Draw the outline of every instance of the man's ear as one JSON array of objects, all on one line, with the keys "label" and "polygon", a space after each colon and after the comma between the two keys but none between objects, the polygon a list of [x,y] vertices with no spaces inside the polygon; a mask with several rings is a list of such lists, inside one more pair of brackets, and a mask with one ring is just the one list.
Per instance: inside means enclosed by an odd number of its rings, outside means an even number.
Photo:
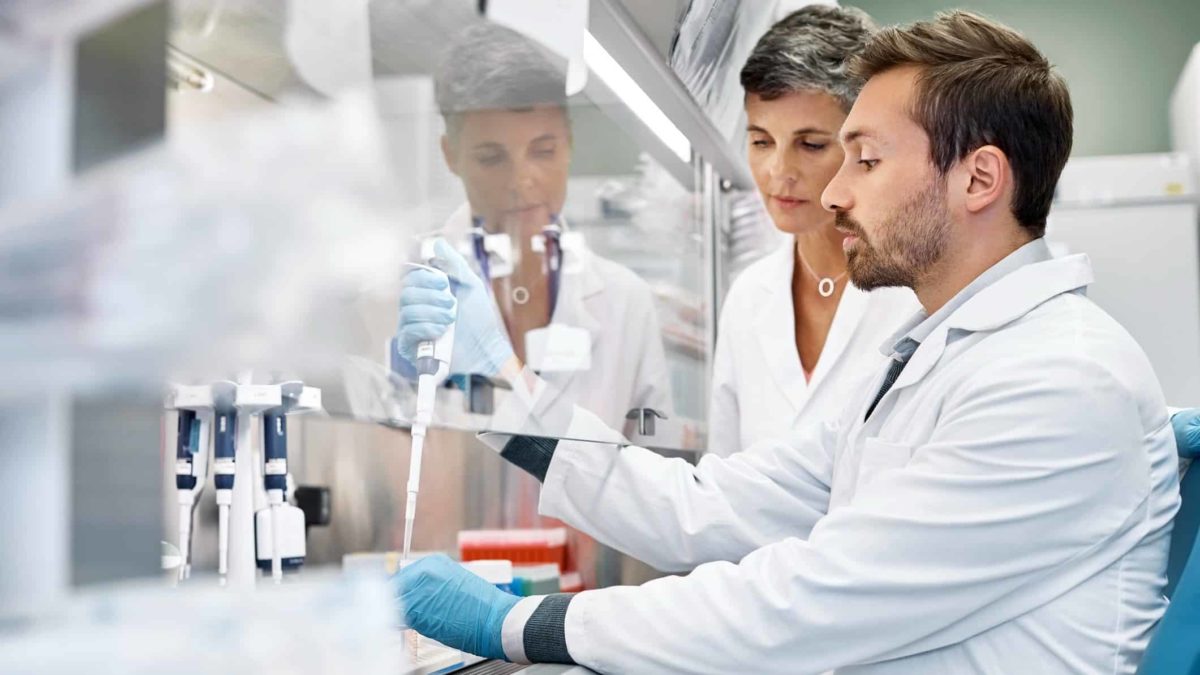
[{"label": "man's ear", "polygon": [[964,201],[964,205],[969,213],[980,213],[998,202],[1008,203],[1008,195],[1012,187],[1012,177],[1011,166],[1005,153],[994,145],[985,145],[972,152],[960,162],[968,181]]},{"label": "man's ear", "polygon": [[440,146],[444,161],[449,170],[456,176],[459,176],[456,157],[456,153],[453,152],[453,145],[447,134],[443,134],[440,139]]}]

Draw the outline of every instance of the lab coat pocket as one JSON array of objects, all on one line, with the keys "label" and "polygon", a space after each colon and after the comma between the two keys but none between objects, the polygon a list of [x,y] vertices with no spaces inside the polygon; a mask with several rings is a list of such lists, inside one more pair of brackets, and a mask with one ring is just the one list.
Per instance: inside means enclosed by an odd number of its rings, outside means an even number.
[{"label": "lab coat pocket", "polygon": [[865,440],[856,483],[857,489],[862,489],[867,485],[883,471],[889,469],[901,468],[907,464],[911,456],[913,447],[909,445],[885,441],[875,438]]}]

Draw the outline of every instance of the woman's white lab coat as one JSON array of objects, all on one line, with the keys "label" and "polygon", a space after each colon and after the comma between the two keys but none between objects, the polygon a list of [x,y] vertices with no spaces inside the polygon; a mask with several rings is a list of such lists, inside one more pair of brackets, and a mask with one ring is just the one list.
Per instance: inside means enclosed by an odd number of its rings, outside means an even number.
[{"label": "woman's white lab coat", "polygon": [[[987,287],[954,311],[920,346],[870,418],[863,418],[883,379],[883,370],[853,390],[838,419],[784,443],[763,443],[730,457],[705,456],[696,467],[637,447],[559,442],[542,490],[541,510],[662,569],[695,571],[633,587],[603,589],[575,596],[566,614],[566,643],[574,660],[603,672],[814,673],[839,666],[839,673],[903,674],[1132,672],[1166,601],[1161,597],[1171,520],[1178,504],[1176,449],[1160,387],[1144,354],[1130,335],[1082,294],[1093,276],[1085,255],[1028,264]],[[598,434],[603,426],[584,410],[571,412],[571,435]],[[483,441],[499,449],[508,439],[484,434]]]},{"label": "woman's white lab coat", "polygon": [[[625,418],[632,408],[651,408],[671,416],[673,408],[669,374],[653,294],[649,285],[628,268],[598,255],[586,247],[566,250],[558,302],[551,319],[551,325],[582,329],[589,335],[590,366],[585,369],[572,369],[542,374],[564,400],[593,411],[611,428],[633,432],[633,423]],[[456,242],[466,239],[470,226],[470,212],[464,205],[451,216],[445,228],[445,235]],[[554,351],[555,336],[551,336],[550,350]],[[497,397],[506,397],[506,392],[496,391]]]},{"label": "woman's white lab coat", "polygon": [[709,415],[709,452],[726,456],[765,440],[787,438],[801,424],[816,423],[839,410],[858,372],[877,372],[884,360],[878,345],[920,307],[910,289],[890,288],[867,293],[848,283],[839,302],[826,342],[808,382],[805,377],[795,344],[792,278],[795,261],[794,244],[789,238],[788,243],[748,267],[734,282],[723,303],[715,352]]}]

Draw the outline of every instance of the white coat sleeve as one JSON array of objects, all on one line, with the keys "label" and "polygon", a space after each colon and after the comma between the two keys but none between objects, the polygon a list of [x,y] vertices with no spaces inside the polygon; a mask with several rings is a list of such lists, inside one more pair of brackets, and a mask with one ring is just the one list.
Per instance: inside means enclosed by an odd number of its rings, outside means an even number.
[{"label": "white coat sleeve", "polygon": [[722,310],[714,356],[710,401],[708,413],[708,452],[722,456],[727,456],[740,450],[741,437],[739,399],[737,389],[735,356],[738,345],[734,344],[734,335],[729,324],[730,304],[728,300]]},{"label": "white coat sleeve", "polygon": [[[683,571],[713,560],[736,560],[767,543],[787,537],[807,537],[812,527],[827,511],[836,425],[815,423],[788,440],[762,443],[728,458],[706,455],[694,466],[680,458],[667,458],[638,446],[559,440],[546,474],[539,507],[542,514],[558,518],[602,542],[664,571]],[[589,412],[576,408],[566,438],[601,438],[602,422]]]},{"label": "white coat sleeve", "polygon": [[931,441],[916,448],[907,465],[876,471],[851,502],[820,520],[807,540],[795,537],[765,546],[736,563],[711,563],[686,576],[664,578],[639,586],[588,591],[575,596],[563,621],[566,644],[574,661],[604,673],[664,672],[707,673],[743,672],[749,663],[759,673],[814,673],[838,667],[904,657],[957,643],[1041,606],[1120,559],[1150,531],[1163,527],[1173,513],[1148,508],[1152,454],[1170,443],[1168,423],[1146,431],[1132,395],[1096,364],[1082,361],[1031,363],[1027,356],[1018,366],[998,362],[972,374],[971,385],[949,397]]},{"label": "white coat sleeve", "polygon": [[[513,441],[535,439],[543,455],[540,513],[559,519],[606,544],[665,571],[684,571],[713,560],[736,560],[767,543],[787,537],[805,537],[827,510],[838,424],[809,424],[786,440],[764,442],[731,457],[706,456],[695,466],[680,458],[668,458],[629,443],[594,414],[576,406],[562,405],[544,381],[525,370],[513,383],[514,393],[493,419],[493,430],[479,434],[480,441],[503,454]],[[607,442],[564,440],[606,438]]]}]

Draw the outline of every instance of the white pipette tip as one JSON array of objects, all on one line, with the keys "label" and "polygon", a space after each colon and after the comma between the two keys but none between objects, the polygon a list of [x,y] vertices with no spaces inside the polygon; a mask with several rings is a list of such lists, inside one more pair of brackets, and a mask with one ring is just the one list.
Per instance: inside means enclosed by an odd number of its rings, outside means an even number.
[{"label": "white pipette tip", "polygon": [[187,579],[189,575],[190,542],[191,534],[191,509],[190,505],[181,504],[179,516],[179,545],[181,560],[178,572],[178,580],[183,581]]},{"label": "white pipette tip", "polygon": [[282,567],[278,533],[279,529],[277,515],[280,504],[272,503],[270,511],[272,543],[272,576],[274,583],[279,584],[282,582]]},{"label": "white pipette tip", "polygon": [[219,505],[218,510],[218,571],[221,576],[222,585],[223,587],[228,568],[229,507],[225,505]]},{"label": "white pipette tip", "polygon": [[406,562],[410,559],[411,551],[411,543],[414,526],[413,528],[415,517],[415,509],[417,497],[417,493],[410,490],[407,495],[405,515],[405,523],[403,537],[403,547],[401,561]]}]

